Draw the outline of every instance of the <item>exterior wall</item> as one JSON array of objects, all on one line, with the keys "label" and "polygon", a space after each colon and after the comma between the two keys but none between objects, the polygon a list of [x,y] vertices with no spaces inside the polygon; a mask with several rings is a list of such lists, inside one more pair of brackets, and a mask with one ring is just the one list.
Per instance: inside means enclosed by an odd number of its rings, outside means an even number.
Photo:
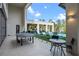
[{"label": "exterior wall", "polygon": [[16,33],[16,25],[20,25],[20,31],[22,31],[22,28],[24,24],[23,25],[24,20],[23,22],[24,18],[23,15],[24,17],[24,11],[23,13],[24,9],[14,6],[10,4],[8,4],[8,14],[7,27],[7,35],[15,35]]},{"label": "exterior wall", "polygon": [[[66,8],[66,12],[67,16],[66,15],[67,19],[67,27],[66,25],[67,31],[67,44],[70,44],[70,42],[72,39],[73,38],[75,40],[73,45],[72,46],[72,51],[71,51],[73,55],[79,55],[79,15],[78,17],[79,13],[79,6],[78,8],[79,4],[75,3],[77,4],[73,3],[75,4],[71,3],[73,4],[68,3],[70,4],[65,4]],[[68,52],[68,47],[67,50]]]}]

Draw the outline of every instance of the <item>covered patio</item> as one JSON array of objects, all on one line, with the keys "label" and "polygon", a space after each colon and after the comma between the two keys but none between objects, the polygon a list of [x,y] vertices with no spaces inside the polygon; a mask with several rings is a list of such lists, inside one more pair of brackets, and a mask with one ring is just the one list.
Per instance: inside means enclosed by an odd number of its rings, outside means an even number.
[{"label": "covered patio", "polygon": [[[14,56],[53,56],[53,52],[50,52],[50,50],[51,44],[48,42],[37,39],[39,38],[34,38],[34,42],[35,40],[34,44],[28,41],[24,41],[23,45],[24,44],[23,46],[22,46],[16,42],[16,25],[20,25],[21,26],[20,29],[20,33],[23,29],[24,25],[24,19],[23,21],[24,17],[23,14],[24,16],[24,8],[25,4],[7,4],[9,5],[8,8],[9,9],[8,14],[8,18],[6,24],[7,24],[6,27],[7,28],[6,33],[7,31],[6,37],[1,47],[0,48],[0,55],[3,56],[11,56],[9,55]],[[78,41],[79,42],[78,38],[79,40],[79,35],[78,31],[79,33],[79,28],[78,23],[79,25],[79,19],[78,21],[79,17],[78,16],[79,14],[77,13],[78,11],[77,6],[78,8],[79,4],[72,4],[74,5],[70,4],[65,4],[67,15],[67,44],[70,44],[70,42],[73,38],[75,41],[76,42],[72,45],[70,46],[72,46],[72,50],[70,51],[74,54],[72,55],[79,55],[79,48],[78,50],[79,46],[79,45]],[[69,56],[70,54],[67,52],[66,51],[66,49],[67,49],[68,52],[69,49],[67,48],[65,48],[64,47],[65,54]],[[56,56],[60,54],[61,51],[58,51],[60,52],[55,54]],[[27,6],[26,10],[28,8]],[[52,51],[54,51],[53,48]],[[21,9],[22,7],[22,11]],[[38,27],[39,29],[39,26]]]},{"label": "covered patio", "polygon": [[[0,48],[0,56],[53,56],[53,48],[51,53],[50,51],[50,48],[51,46],[49,42],[43,41],[37,38],[34,38],[34,43],[28,42],[30,41],[25,41],[22,47],[20,44],[17,44],[16,39],[16,37],[14,36],[9,36],[7,37],[6,38],[1,47]],[[64,47],[65,54],[69,56],[71,54],[67,54],[66,51],[66,50]],[[62,51],[59,51],[59,55],[58,53],[56,53],[56,57],[58,54],[60,57],[60,52]]]}]

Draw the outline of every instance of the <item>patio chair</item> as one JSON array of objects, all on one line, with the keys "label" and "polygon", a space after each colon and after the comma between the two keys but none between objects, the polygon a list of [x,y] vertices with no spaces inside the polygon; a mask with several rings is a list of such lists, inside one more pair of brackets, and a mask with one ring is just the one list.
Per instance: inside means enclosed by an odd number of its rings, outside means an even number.
[{"label": "patio chair", "polygon": [[[53,40],[58,40],[59,38],[59,36],[54,35],[50,38]],[[52,43],[51,42],[51,47],[50,52],[52,50],[53,46],[58,46],[56,45]]]},{"label": "patio chair", "polygon": [[71,39],[70,44],[66,44],[66,48],[70,49],[69,53],[70,52],[72,51],[72,46],[74,45],[75,39],[73,37],[72,40]]},{"label": "patio chair", "polygon": [[52,39],[59,39],[59,36],[55,35],[54,36],[53,34]]}]

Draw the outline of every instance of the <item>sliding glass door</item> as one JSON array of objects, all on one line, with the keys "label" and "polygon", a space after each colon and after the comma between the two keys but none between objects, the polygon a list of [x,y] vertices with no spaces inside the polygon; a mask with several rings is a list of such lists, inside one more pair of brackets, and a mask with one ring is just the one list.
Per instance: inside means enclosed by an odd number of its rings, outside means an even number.
[{"label": "sliding glass door", "polygon": [[4,14],[1,8],[0,11],[0,46],[4,40],[6,36],[6,19]]}]

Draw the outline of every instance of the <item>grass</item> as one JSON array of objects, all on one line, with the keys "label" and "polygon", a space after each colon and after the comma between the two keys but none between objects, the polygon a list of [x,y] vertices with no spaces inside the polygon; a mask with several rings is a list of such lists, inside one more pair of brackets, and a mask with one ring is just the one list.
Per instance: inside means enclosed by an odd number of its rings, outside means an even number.
[{"label": "grass", "polygon": [[[49,35],[37,34],[36,33],[35,37],[46,41],[50,41],[49,40],[52,36]],[[67,39],[64,37],[59,37],[60,39],[65,40]]]},{"label": "grass", "polygon": [[51,36],[47,35],[46,35],[39,34],[35,35],[35,37],[46,41],[49,41],[50,37]]}]

